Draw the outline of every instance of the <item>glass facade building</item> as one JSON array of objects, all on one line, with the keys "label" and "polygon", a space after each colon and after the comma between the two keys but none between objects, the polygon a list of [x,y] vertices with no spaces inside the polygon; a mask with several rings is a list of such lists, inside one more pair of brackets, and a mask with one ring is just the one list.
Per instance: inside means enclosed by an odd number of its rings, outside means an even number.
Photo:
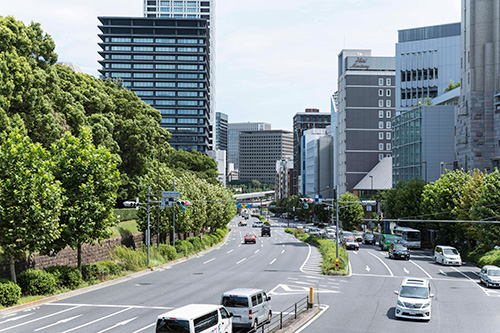
[{"label": "glass facade building", "polygon": [[208,50],[210,43],[207,21],[202,19],[136,18],[132,17],[99,17],[101,24],[99,28],[102,33],[98,35],[102,41],[99,45],[103,49],[99,53],[103,58],[98,62],[103,66],[99,71],[103,79],[121,79],[125,87],[134,92],[145,102],[161,112],[161,126],[167,129],[172,135],[169,143],[173,148],[190,151],[194,150],[206,153],[212,145],[212,124],[211,111],[210,59]]}]

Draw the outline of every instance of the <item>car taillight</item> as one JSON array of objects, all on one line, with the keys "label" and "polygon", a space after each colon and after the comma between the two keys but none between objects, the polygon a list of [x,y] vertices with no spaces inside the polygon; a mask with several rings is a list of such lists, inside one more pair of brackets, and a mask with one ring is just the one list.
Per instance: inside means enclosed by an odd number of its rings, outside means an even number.
[{"label": "car taillight", "polygon": [[249,310],[249,319],[252,319],[252,310]]}]

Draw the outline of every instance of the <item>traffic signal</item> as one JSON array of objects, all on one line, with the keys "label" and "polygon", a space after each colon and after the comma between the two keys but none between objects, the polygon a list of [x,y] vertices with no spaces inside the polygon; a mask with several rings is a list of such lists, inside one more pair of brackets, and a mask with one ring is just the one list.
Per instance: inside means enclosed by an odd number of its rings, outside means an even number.
[{"label": "traffic signal", "polygon": [[185,200],[177,200],[177,204],[181,206],[181,210],[186,210],[186,207],[189,207],[191,203],[189,202],[191,201]]},{"label": "traffic signal", "polygon": [[309,203],[310,204],[314,201],[310,198],[299,198],[299,201],[303,204],[303,208],[306,209],[309,207]]}]

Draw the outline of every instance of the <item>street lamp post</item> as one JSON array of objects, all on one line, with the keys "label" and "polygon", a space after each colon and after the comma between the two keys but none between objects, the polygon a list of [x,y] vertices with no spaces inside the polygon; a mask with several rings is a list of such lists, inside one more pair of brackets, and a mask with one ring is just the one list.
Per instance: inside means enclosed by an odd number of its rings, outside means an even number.
[{"label": "street lamp post", "polygon": [[[165,138],[165,136],[161,135],[159,136],[158,137],[158,157],[157,184],[158,201],[161,201],[160,184],[160,139]],[[160,204],[158,204],[157,213],[157,246],[159,249],[160,239]]]}]

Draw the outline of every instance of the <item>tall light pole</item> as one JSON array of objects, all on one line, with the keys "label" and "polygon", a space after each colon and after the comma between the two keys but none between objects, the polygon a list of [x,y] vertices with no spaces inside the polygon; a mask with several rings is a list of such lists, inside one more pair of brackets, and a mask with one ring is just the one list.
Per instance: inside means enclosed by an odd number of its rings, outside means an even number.
[{"label": "tall light pole", "polygon": [[369,176],[371,180],[371,193],[372,191],[371,195],[373,195],[373,177],[374,176],[370,175]]},{"label": "tall light pole", "polygon": [[[161,135],[159,136],[158,137],[158,158],[157,183],[158,187],[157,188],[158,197],[158,201],[159,203],[161,200],[160,185],[160,140],[166,136]],[[160,204],[158,203],[157,214],[157,246],[159,249],[160,239]]]}]

